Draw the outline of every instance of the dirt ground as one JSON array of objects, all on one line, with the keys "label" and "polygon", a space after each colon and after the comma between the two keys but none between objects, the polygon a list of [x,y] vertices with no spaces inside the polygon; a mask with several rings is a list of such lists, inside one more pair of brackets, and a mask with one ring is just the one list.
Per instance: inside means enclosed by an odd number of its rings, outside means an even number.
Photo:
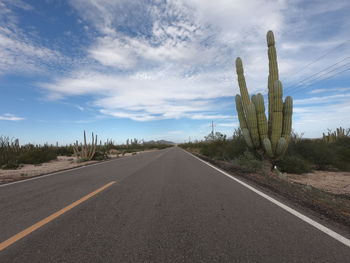
[{"label": "dirt ground", "polygon": [[[64,170],[95,163],[100,161],[95,161],[77,162],[77,157],[58,156],[58,158],[49,162],[38,165],[33,165],[27,164],[22,167],[18,169],[12,169],[6,170],[0,169],[0,184],[10,182],[21,180],[32,177]],[[122,157],[117,157],[117,155],[109,155],[110,158],[124,158]],[[138,152],[136,154],[148,152],[153,150]],[[132,155],[132,153],[127,153],[123,156],[128,156]]]},{"label": "dirt ground", "polygon": [[292,174],[285,174],[290,181],[312,186],[319,189],[336,194],[343,194],[350,195],[350,172],[339,172],[317,171],[312,172],[314,173],[300,174],[302,175]]}]

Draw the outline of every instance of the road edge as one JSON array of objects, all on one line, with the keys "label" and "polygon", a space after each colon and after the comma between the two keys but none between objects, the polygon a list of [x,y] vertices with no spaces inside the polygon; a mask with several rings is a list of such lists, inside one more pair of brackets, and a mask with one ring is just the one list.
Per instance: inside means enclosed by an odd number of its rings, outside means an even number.
[{"label": "road edge", "polygon": [[281,202],[250,185],[246,183],[232,175],[213,165],[207,162],[187,151],[183,150],[186,153],[205,164],[218,171],[224,175],[240,184],[245,187],[254,192],[265,199],[271,202],[293,215],[324,233],[350,248],[350,239],[347,238],[325,226],[317,222],[309,217]]},{"label": "road edge", "polygon": [[[148,153],[146,152],[140,152],[139,154],[127,156],[118,157],[105,160],[96,161],[95,163],[83,164],[80,166],[73,167],[47,173],[39,174],[31,177],[25,178],[11,182],[4,183],[0,183],[0,188],[3,187],[11,185],[25,182],[42,178],[49,177],[53,175],[59,174],[61,173],[68,172],[81,169],[88,167],[99,165],[114,161],[121,160],[134,157],[140,154]],[[157,151],[161,151],[159,150],[154,150]]]}]

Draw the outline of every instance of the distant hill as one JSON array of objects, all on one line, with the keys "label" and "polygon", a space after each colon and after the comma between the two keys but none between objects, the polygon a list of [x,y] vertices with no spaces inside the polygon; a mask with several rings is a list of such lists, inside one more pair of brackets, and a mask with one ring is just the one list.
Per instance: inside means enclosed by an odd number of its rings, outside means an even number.
[{"label": "distant hill", "polygon": [[144,144],[158,144],[171,145],[175,145],[175,143],[170,141],[162,140],[158,140],[156,141],[152,140],[150,141],[144,142]]}]

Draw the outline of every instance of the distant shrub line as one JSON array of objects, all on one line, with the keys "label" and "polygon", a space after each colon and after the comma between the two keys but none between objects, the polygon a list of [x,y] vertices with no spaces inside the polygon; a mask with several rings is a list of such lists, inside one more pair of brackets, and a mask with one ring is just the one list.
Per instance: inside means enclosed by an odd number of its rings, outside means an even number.
[{"label": "distant shrub line", "polygon": [[[305,139],[296,134],[292,134],[290,141],[289,146],[284,156],[276,162],[277,168],[283,172],[300,174],[310,172],[314,170],[331,170],[350,171],[350,137],[346,136],[340,138],[331,143],[327,142],[322,139]],[[264,164],[260,156],[246,146],[242,133],[238,128],[234,133],[233,137],[229,139],[219,133],[216,136],[209,138],[208,135],[204,141],[185,143],[179,146],[183,148],[206,156],[212,159],[227,161],[243,167],[252,171],[258,171],[262,169]]]},{"label": "distant shrub line", "polygon": [[[74,149],[73,145],[59,146],[44,144],[46,145],[38,145],[28,144],[20,146],[18,139],[11,139],[7,136],[0,136],[0,169],[14,169],[18,168],[24,164],[32,164],[36,165],[53,160],[57,159],[57,156],[74,156]],[[127,153],[132,153],[140,151],[155,149],[163,149],[171,146],[171,145],[154,142],[150,143],[144,143],[135,139],[133,140],[128,140],[126,145],[116,145],[113,141],[109,140],[103,144],[97,145],[96,150],[92,159],[95,160],[101,160],[108,159],[108,153],[112,150],[119,155],[124,155]]]}]

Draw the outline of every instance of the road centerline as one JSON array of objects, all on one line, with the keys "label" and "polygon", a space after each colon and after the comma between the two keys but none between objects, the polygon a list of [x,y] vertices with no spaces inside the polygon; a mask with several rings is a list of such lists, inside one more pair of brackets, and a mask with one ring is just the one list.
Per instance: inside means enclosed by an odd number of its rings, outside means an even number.
[{"label": "road centerline", "polygon": [[80,199],[76,201],[56,212],[38,222],[31,226],[18,233],[4,241],[0,243],[0,251],[1,251],[23,238],[27,236],[31,233],[50,222],[54,220],[68,211],[72,209],[82,203],[86,201],[97,194],[103,191],[112,185],[116,183],[116,181],[112,181],[107,184],[86,195]]}]

